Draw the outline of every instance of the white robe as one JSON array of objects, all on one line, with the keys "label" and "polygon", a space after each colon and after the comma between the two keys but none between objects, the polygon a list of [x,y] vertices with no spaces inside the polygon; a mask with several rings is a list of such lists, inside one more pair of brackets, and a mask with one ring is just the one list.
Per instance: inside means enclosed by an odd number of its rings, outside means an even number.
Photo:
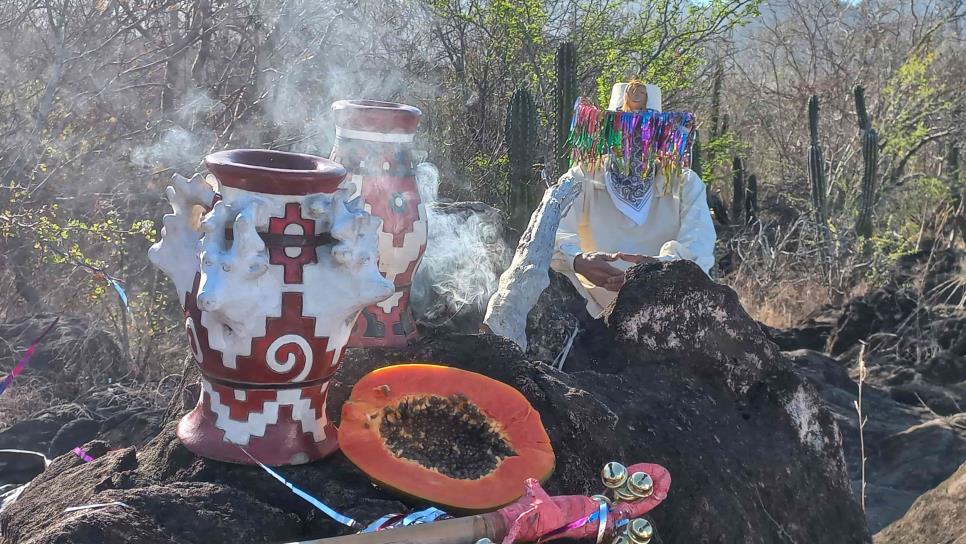
[{"label": "white robe", "polygon": [[[587,300],[587,311],[596,318],[616,297],[616,293],[594,285],[584,277],[574,272],[573,263],[577,254],[596,251],[607,252],[622,252],[656,257],[663,261],[685,259],[695,261],[707,274],[714,263],[714,247],[716,235],[707,202],[705,186],[698,175],[688,169],[673,178],[669,188],[662,173],[655,176],[652,196],[646,221],[638,226],[616,208],[607,190],[602,167],[597,168],[592,175],[587,175],[580,165],[576,165],[561,178],[578,177],[583,180],[583,190],[561,221],[556,237],[555,250],[551,267],[569,277],[576,288]],[[616,261],[608,264],[626,270],[634,264],[625,261]]]}]

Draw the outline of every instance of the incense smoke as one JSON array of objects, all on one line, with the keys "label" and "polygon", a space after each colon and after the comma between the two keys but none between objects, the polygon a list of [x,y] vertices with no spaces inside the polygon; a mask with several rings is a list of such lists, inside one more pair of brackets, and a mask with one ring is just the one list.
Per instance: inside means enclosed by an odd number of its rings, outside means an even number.
[{"label": "incense smoke", "polygon": [[432,326],[457,325],[449,322],[455,319],[469,327],[478,327],[489,299],[497,287],[499,275],[509,264],[511,253],[502,236],[502,213],[479,203],[446,204],[438,202],[439,172],[430,162],[417,165],[416,173],[421,196],[426,206],[429,224],[427,248],[419,268],[414,276],[411,297],[413,308],[419,320]]},{"label": "incense smoke", "polygon": [[[430,53],[432,36],[420,25],[374,3],[361,3],[351,16],[307,0],[295,0],[282,4],[282,9],[262,8],[257,17],[276,39],[260,54],[258,69],[252,76],[250,97],[258,99],[224,131],[216,121],[232,114],[227,103],[190,83],[176,95],[175,114],[163,121],[169,125],[152,142],[135,145],[128,158],[132,164],[156,172],[167,168],[187,176],[203,169],[203,156],[223,148],[270,148],[328,157],[335,139],[335,124],[330,105],[340,99],[372,99],[401,102],[424,107],[423,130],[434,130],[433,105],[444,92],[431,67],[436,61]],[[498,211],[482,204],[454,205],[438,202],[439,173],[433,165],[426,163],[418,165],[418,183],[428,215],[428,246],[412,287],[413,306],[424,323],[443,324],[457,314],[481,316],[511,255],[502,238],[503,219]],[[423,131],[416,139],[427,147],[413,149],[414,162],[434,158],[430,135]],[[235,71],[235,78],[249,78],[247,71]],[[424,48],[411,46],[420,40],[428,45]]]},{"label": "incense smoke", "polygon": [[137,166],[158,170],[163,169],[168,169],[187,175],[195,173],[200,167],[201,160],[206,153],[206,149],[215,135],[201,131],[189,131],[178,125],[163,132],[157,142],[147,146],[137,147],[130,152],[130,161]]}]

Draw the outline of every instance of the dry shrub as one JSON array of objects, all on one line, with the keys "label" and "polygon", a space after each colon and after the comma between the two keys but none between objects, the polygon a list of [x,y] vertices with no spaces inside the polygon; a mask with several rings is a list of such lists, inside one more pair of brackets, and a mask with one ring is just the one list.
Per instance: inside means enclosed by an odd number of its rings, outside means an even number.
[{"label": "dry shrub", "polygon": [[801,217],[787,226],[775,221],[764,225],[758,224],[722,233],[722,249],[730,267],[720,280],[735,290],[743,305],[752,317],[769,326],[783,328],[797,325],[829,305],[838,305],[866,290],[865,273],[870,267],[868,260],[853,251],[854,241],[841,239],[830,249],[823,247],[810,221]]},{"label": "dry shrub", "polygon": [[16,378],[0,398],[0,429],[4,429],[22,420],[29,419],[31,415],[49,407],[63,402],[57,385],[48,383],[41,379],[28,376],[21,375]]},{"label": "dry shrub", "polygon": [[817,278],[804,274],[800,277],[792,278],[780,278],[766,282],[748,273],[735,275],[725,278],[726,283],[736,291],[742,304],[753,318],[767,325],[778,328],[788,328],[796,325],[805,317],[813,314],[830,301],[827,287],[819,282]]}]

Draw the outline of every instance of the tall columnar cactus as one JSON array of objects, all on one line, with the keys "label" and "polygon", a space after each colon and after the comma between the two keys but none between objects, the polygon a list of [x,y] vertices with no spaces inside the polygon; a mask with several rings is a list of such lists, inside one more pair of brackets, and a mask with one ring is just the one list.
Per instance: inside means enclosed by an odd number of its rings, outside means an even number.
[{"label": "tall columnar cactus", "polygon": [[862,152],[864,165],[858,218],[854,229],[859,236],[870,237],[873,231],[873,216],[875,199],[879,142],[877,131],[872,127],[866,108],[864,93],[864,88],[858,84],[854,89],[854,95],[859,129],[862,133]]},{"label": "tall columnar cactus", "polygon": [[536,158],[538,135],[538,128],[536,107],[530,93],[524,89],[518,89],[512,96],[507,110],[505,131],[508,148],[509,168],[509,213],[512,226],[521,230],[526,227],[531,212],[536,205],[537,189],[533,168]]},{"label": "tall columnar cactus", "polygon": [[554,174],[559,175],[567,171],[570,166],[570,155],[567,143],[575,103],[577,99],[577,60],[576,49],[573,43],[565,42],[558,47],[555,58],[556,70],[554,132],[555,137],[553,150],[554,156],[550,164],[554,167]]},{"label": "tall columnar cactus", "polygon": [[690,157],[690,169],[703,179],[703,164],[701,158],[701,142],[699,130],[695,129],[693,135],[691,152]]},{"label": "tall columnar cactus", "polygon": [[957,228],[962,239],[966,240],[966,213],[964,213],[962,203],[965,196],[966,198],[966,188],[961,181],[962,170],[960,166],[960,145],[956,140],[946,141],[943,171],[950,197],[954,208],[957,212],[953,220]]},{"label": "tall columnar cactus", "polygon": [[827,186],[821,147],[818,142],[818,120],[819,106],[817,96],[813,95],[808,100],[808,111],[810,142],[808,154],[808,171],[811,187],[811,194],[815,215],[816,223],[823,233],[827,233],[828,219],[826,203],[826,196]]},{"label": "tall columnar cactus", "polygon": [[733,186],[732,203],[730,213],[730,218],[733,224],[740,224],[743,213],[745,203],[746,195],[745,181],[743,163],[740,157],[735,157],[733,161],[732,176],[733,174]]},{"label": "tall columnar cactus", "polygon": [[758,183],[756,175],[749,175],[747,182],[747,186],[745,198],[746,223],[750,225],[758,221]]}]

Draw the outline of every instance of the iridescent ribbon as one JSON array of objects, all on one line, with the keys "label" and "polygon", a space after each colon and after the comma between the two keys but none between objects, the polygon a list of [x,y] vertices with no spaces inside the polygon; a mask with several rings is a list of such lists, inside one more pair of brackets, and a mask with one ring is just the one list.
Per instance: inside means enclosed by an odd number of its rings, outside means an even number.
[{"label": "iridescent ribbon", "polygon": [[578,519],[567,524],[544,535],[538,540],[538,544],[544,542],[550,538],[584,526],[598,520],[598,527],[596,543],[599,544],[602,542],[606,532],[608,516],[608,506],[606,502],[600,501],[598,504],[598,511]]},{"label": "iridescent ribbon", "polygon": [[72,451],[73,453],[86,462],[92,462],[95,460],[85,451],[79,447],[75,447]]},{"label": "iridescent ribbon", "polygon": [[644,175],[648,174],[656,164],[668,171],[689,165],[688,144],[694,125],[694,114],[687,112],[659,112],[655,110],[646,110],[638,112],[618,112],[600,109],[585,99],[580,99],[575,103],[570,134],[566,143],[571,146],[571,159],[578,162],[585,162],[592,167],[605,156],[609,156],[625,169],[634,151],[633,140],[638,131],[642,139],[641,160],[647,170]]},{"label": "iridescent ribbon", "polygon": [[127,311],[130,311],[129,303],[128,298],[125,291],[121,285],[119,281],[113,278],[108,278],[109,282],[114,289],[118,295],[123,305]]},{"label": "iridescent ribbon", "polygon": [[65,508],[63,512],[68,513],[77,511],[106,508],[104,507],[118,506],[127,508],[131,508],[128,504],[118,501],[113,502],[105,503],[97,503],[79,506],[69,507]]},{"label": "iridescent ribbon", "polygon": [[[371,523],[359,532],[368,533],[396,527],[430,523],[442,519],[451,517],[446,512],[433,507],[413,512],[407,515],[399,514],[388,514]],[[324,513],[332,519],[353,529],[358,529],[362,525],[355,520],[338,512],[293,484],[278,473],[259,461],[246,450],[239,447],[243,453],[270,475],[288,488],[295,494]]]},{"label": "iridescent ribbon", "polygon": [[295,494],[334,520],[353,529],[360,527],[360,524],[355,520],[336,511],[322,502],[296,486],[279,474],[253,457],[246,449],[240,448],[248,457],[274,478],[287,487]]},{"label": "iridescent ribbon", "polygon": [[104,280],[114,289],[126,311],[130,312],[129,301],[125,291],[120,281],[110,276],[98,269],[91,268],[91,270],[95,279]]},{"label": "iridescent ribbon", "polygon": [[447,519],[452,518],[447,513],[434,507],[431,507],[426,509],[413,512],[407,515],[399,514],[388,514],[381,517],[367,526],[361,533],[368,533],[401,527],[430,523],[443,519]]},{"label": "iridescent ribbon", "polygon": [[57,316],[54,320],[42,333],[39,337],[30,344],[18,363],[4,379],[0,384],[0,395],[2,395],[12,382],[25,368],[29,362],[33,354],[41,342],[59,321],[60,316]]}]

